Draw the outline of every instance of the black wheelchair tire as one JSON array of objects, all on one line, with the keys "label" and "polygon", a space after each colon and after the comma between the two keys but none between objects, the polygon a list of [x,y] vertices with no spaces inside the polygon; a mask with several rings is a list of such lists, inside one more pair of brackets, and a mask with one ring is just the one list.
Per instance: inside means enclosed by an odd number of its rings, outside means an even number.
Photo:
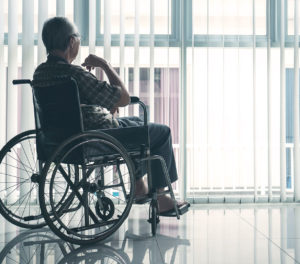
[{"label": "black wheelchair tire", "polygon": [[[29,228],[31,229],[40,228],[46,225],[45,221],[44,221],[38,224],[33,224],[29,222],[31,221],[24,221],[26,222],[19,220],[20,216],[16,215],[7,208],[1,198],[0,199],[0,212],[3,217],[11,223],[17,226],[24,228]],[[8,152],[16,145],[23,141],[27,139],[31,139],[36,138],[36,130],[29,130],[22,133],[21,133],[14,137],[1,149],[0,154],[0,166]],[[40,218],[41,219],[43,219],[42,215],[40,214],[36,216]],[[38,192],[38,188],[37,186],[37,190]]]}]

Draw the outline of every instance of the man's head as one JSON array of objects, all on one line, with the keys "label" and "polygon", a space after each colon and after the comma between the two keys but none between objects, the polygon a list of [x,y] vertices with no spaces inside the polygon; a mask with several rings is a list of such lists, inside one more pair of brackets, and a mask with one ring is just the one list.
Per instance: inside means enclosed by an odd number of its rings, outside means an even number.
[{"label": "man's head", "polygon": [[68,57],[72,60],[76,58],[78,51],[80,43],[80,37],[76,26],[72,23],[66,18],[62,17],[55,17],[47,20],[44,24],[42,32],[42,39],[47,51],[47,53],[60,52],[68,53]]}]

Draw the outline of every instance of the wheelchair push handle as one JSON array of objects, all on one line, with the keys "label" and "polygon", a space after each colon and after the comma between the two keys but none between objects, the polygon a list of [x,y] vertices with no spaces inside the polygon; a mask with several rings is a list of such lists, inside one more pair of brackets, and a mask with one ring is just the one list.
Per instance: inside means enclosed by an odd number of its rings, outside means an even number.
[{"label": "wheelchair push handle", "polygon": [[148,118],[147,109],[146,105],[141,101],[140,101],[139,97],[133,96],[131,96],[130,99],[130,104],[138,104],[143,108],[144,116],[144,125],[146,126],[148,122]]},{"label": "wheelchair push handle", "polygon": [[30,84],[31,86],[31,80],[29,79],[17,79],[19,80],[14,80],[12,81],[13,85],[26,84]]},{"label": "wheelchair push handle", "polygon": [[130,101],[131,99],[130,104],[135,104],[140,102],[140,101],[139,97],[135,96],[131,96],[130,99]]}]

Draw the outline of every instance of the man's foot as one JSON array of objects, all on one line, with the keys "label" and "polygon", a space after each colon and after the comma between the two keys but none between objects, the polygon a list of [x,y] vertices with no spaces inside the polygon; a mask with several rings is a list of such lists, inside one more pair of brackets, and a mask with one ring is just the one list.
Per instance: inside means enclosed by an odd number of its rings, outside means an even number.
[{"label": "man's foot", "polygon": [[[171,197],[170,197],[166,195],[160,195],[162,196],[158,196],[158,198],[159,212],[162,213],[167,212],[174,209],[174,203]],[[178,202],[177,200],[176,203],[179,208],[180,207],[186,204],[188,203],[184,201],[182,201]]]},{"label": "man's foot", "polygon": [[135,197],[137,198],[145,196],[148,192],[148,187],[146,183],[145,183],[143,178],[139,178],[141,179],[137,179],[135,185]]}]

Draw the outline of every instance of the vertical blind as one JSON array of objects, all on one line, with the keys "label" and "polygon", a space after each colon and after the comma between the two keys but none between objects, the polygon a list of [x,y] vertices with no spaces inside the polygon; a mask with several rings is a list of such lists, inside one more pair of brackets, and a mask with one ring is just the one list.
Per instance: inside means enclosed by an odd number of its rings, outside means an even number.
[{"label": "vertical blind", "polygon": [[[297,1],[257,1],[215,0],[211,1],[193,0],[192,5],[192,36],[186,38],[187,59],[187,75],[186,86],[187,98],[186,107],[188,123],[186,127],[187,143],[186,147],[187,163],[187,191],[197,202],[213,202],[286,201],[299,200],[299,113],[298,52],[299,42],[297,29],[299,25],[298,14],[299,10]],[[292,102],[286,98],[287,91],[292,98]],[[288,71],[293,78],[285,78]],[[287,137],[292,135],[292,140],[287,142]]]},{"label": "vertical blind", "polygon": [[[59,0],[55,1],[35,0],[0,0],[0,140],[1,146],[17,133],[33,127],[31,92],[28,87],[13,87],[10,82],[16,78],[32,78],[35,67],[46,59],[46,53],[41,38],[41,30],[45,19],[56,15],[65,16],[74,21],[81,33],[82,46],[76,63],[80,63],[90,52],[108,59],[119,73],[131,94],[138,96],[146,103],[151,121],[170,125],[173,137],[173,145],[179,172],[179,181],[173,186],[179,196],[198,202],[223,202],[300,201],[299,134],[299,0],[244,0],[146,0],[142,2],[137,0]],[[131,114],[140,115],[139,108],[121,108],[121,116]],[[96,75],[100,78],[106,78],[97,70]]]}]

